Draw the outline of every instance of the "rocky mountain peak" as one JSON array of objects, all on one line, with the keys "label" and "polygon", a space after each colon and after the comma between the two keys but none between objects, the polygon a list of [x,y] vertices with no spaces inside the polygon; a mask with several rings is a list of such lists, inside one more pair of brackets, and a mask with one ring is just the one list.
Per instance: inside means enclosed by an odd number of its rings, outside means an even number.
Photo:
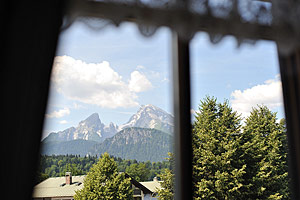
[{"label": "rocky mountain peak", "polygon": [[88,125],[86,126],[94,125],[92,126],[96,125],[100,125],[101,123],[101,119],[100,121],[99,115],[98,113],[94,113],[88,117],[84,120],[79,123],[81,125]]},{"label": "rocky mountain peak", "polygon": [[153,128],[170,133],[173,132],[173,116],[165,111],[153,105],[149,104],[145,105],[142,105],[136,114],[135,114],[131,117],[127,123],[120,126],[120,130],[125,128],[132,127]]},{"label": "rocky mountain peak", "polygon": [[113,124],[111,124],[108,129],[105,126],[101,121],[98,113],[94,113],[88,117],[84,120],[81,121],[76,128],[72,127],[56,133],[53,133],[50,138],[49,136],[45,138],[45,141],[51,140],[52,141],[56,140],[57,141],[65,141],[78,140],[80,139],[85,140],[89,140],[98,142],[102,142],[105,138],[112,137],[117,131],[117,126]]}]

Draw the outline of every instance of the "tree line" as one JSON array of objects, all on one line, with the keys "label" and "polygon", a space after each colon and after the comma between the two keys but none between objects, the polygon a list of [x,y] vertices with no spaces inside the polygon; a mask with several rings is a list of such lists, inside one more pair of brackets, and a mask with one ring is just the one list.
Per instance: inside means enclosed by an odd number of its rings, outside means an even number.
[{"label": "tree line", "polygon": [[[82,157],[78,155],[40,155],[40,160],[38,169],[36,177],[36,184],[50,177],[55,177],[64,176],[66,172],[72,172],[72,175],[86,175],[94,164],[98,162],[99,158],[96,156],[88,156]],[[122,159],[118,157],[110,156],[116,162],[118,171],[121,172],[125,172],[138,181],[146,181],[151,180],[155,177],[162,173],[166,168],[170,168],[170,164],[168,161],[156,162],[152,162],[148,161],[144,162],[139,162],[136,160],[126,159]]]}]

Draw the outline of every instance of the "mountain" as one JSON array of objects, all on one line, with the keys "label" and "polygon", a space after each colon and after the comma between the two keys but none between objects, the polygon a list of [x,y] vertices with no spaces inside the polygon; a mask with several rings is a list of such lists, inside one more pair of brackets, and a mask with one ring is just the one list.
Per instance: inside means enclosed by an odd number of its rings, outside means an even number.
[{"label": "mountain", "polygon": [[44,142],[42,145],[41,153],[45,155],[68,155],[66,154],[72,155],[70,154],[75,155],[86,156],[90,151],[90,149],[99,142],[86,140],[80,139],[77,140],[63,141],[62,142],[56,141],[52,141]]},{"label": "mountain", "polygon": [[72,154],[83,155],[90,154],[94,155],[106,152],[110,153],[112,155],[124,158],[136,159],[140,161],[148,160],[155,161],[162,161],[170,150],[169,142],[171,141],[171,136],[174,128],[172,115],[155,106],[149,104],[147,105],[141,106],[137,113],[131,116],[128,122],[120,126],[113,123],[106,125],[102,123],[97,113],[92,114],[87,118],[79,123],[77,127],[71,127],[62,131],[50,133],[42,142],[42,154],[50,155],[55,154]]},{"label": "mountain", "polygon": [[130,127],[150,128],[160,130],[167,133],[172,133],[174,129],[173,120],[173,116],[165,111],[153,105],[148,104],[141,106],[137,113],[131,116],[128,122],[118,127],[117,125],[111,122],[109,125],[104,125],[101,121],[98,114],[94,113],[84,120],[80,122],[77,127],[71,127],[62,131],[50,133],[43,141],[44,142],[54,141],[57,142],[76,140],[80,139],[101,142],[108,138],[114,136],[117,132]]},{"label": "mountain", "polygon": [[148,128],[141,128],[134,127],[130,128],[126,128],[115,135],[111,138],[106,139],[105,141],[99,144],[94,145],[89,153],[89,154],[94,155],[100,155],[105,152],[107,152],[111,155],[125,159],[135,159],[139,161],[145,161],[149,160],[153,162],[157,161],[161,161],[167,157],[167,153],[171,151],[171,135],[167,133],[163,132],[159,130]]},{"label": "mountain", "polygon": [[76,128],[74,127],[69,128],[63,131],[60,131],[56,133],[54,132],[50,133],[43,141],[44,143],[49,142],[64,142],[74,140],[81,140],[79,139],[86,140],[100,142],[104,141],[107,138],[111,137],[116,134],[118,130],[118,126],[113,123],[111,123],[107,126],[104,125],[101,121],[98,114],[94,113],[84,120],[80,122]]},{"label": "mountain", "polygon": [[174,123],[173,121],[174,117],[170,114],[163,110],[153,105],[149,104],[141,106],[137,113],[132,116],[127,123],[120,126],[118,130],[122,130],[126,128],[133,127],[150,128],[160,130],[167,133],[173,133],[174,129]]}]

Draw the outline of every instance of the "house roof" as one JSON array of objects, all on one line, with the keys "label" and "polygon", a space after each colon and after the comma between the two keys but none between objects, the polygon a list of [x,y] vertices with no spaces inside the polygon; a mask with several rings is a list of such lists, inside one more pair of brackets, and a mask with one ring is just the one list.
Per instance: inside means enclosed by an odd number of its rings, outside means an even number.
[{"label": "house roof", "polygon": [[64,184],[66,179],[65,177],[57,177],[49,178],[38,184],[34,187],[34,189],[32,197],[35,198],[56,197],[71,197],[75,195],[75,191],[83,188],[83,181],[85,177],[86,176],[72,176],[72,184],[70,185]]},{"label": "house roof", "polygon": [[149,194],[153,193],[153,192],[139,182],[137,181],[126,173],[125,172],[125,177],[127,178],[131,178],[131,180],[130,180],[132,184],[142,190],[144,194]]},{"label": "house roof", "polygon": [[[67,178],[63,177],[55,177],[49,178],[38,184],[34,187],[34,189],[32,197],[35,198],[56,197],[72,197],[75,195],[75,191],[78,190],[82,189],[84,184],[83,185],[84,178],[87,176],[72,176],[72,183],[71,185],[65,184]],[[131,183],[142,190],[144,194],[154,193],[159,189],[161,188],[160,183],[157,181],[139,182],[134,179],[127,174],[125,173],[126,178],[130,177],[131,179]]]},{"label": "house roof", "polygon": [[160,183],[163,181],[159,181],[156,180],[152,181],[140,182],[140,184],[141,184],[148,189],[153,193],[154,193],[161,189],[162,188]]}]

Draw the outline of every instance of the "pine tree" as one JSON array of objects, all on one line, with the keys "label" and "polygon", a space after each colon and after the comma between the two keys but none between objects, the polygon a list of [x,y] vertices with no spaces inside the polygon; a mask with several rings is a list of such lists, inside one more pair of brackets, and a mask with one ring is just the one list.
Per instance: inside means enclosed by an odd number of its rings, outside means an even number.
[{"label": "pine tree", "polygon": [[[207,97],[199,104],[199,110],[196,114],[192,132],[193,134],[192,142],[193,154],[193,197],[195,200],[206,199],[244,199],[248,200],[257,199],[267,199],[280,200],[290,199],[289,182],[287,160],[287,154],[288,150],[285,123],[283,119],[277,124],[276,113],[271,112],[266,106],[259,106],[253,109],[250,115],[245,121],[243,128],[241,125],[241,119],[239,115],[231,109],[227,100],[223,103],[218,103],[216,98]],[[161,175],[163,182],[163,189],[159,191],[160,199],[165,200],[170,200],[174,198],[173,189],[174,173],[170,170]]]},{"label": "pine tree", "polygon": [[158,190],[158,200],[173,200],[174,198],[174,183],[175,179],[174,170],[175,161],[174,158],[174,154],[169,152],[168,155],[170,157],[166,158],[170,163],[170,169],[165,169],[163,173],[159,174],[159,178],[160,178],[162,182],[160,183],[162,188],[163,189]]},{"label": "pine tree", "polygon": [[98,163],[94,164],[88,173],[84,181],[84,186],[81,190],[77,191],[74,198],[80,200],[84,199],[89,200],[95,199],[102,200],[124,200],[133,199],[132,185],[129,178],[125,178],[125,173],[118,173],[116,164],[113,158],[109,157],[108,153],[104,153],[99,160]]},{"label": "pine tree", "polygon": [[133,164],[132,164],[126,168],[126,173],[131,177],[137,181],[140,182],[144,181],[148,181],[150,173],[150,170],[146,167],[145,163],[138,163],[140,164],[135,163]]},{"label": "pine tree", "polygon": [[241,137],[241,133],[240,129],[241,125],[241,119],[239,115],[230,108],[228,101],[226,101],[222,104],[217,102],[217,98],[206,97],[201,103],[195,117],[195,121],[193,125],[193,139],[192,143],[193,151],[193,179],[194,199],[240,199],[243,177],[246,166],[239,159],[240,148],[238,144]]},{"label": "pine tree", "polygon": [[241,145],[243,150],[243,154],[241,157],[247,165],[246,172],[244,176],[244,190],[243,192],[247,199],[290,199],[290,196],[288,184],[289,184],[287,164],[287,141],[285,127],[283,123],[277,123],[276,113],[271,112],[266,106],[258,106],[258,108],[254,108],[249,116],[246,120],[244,128],[242,141]]}]

